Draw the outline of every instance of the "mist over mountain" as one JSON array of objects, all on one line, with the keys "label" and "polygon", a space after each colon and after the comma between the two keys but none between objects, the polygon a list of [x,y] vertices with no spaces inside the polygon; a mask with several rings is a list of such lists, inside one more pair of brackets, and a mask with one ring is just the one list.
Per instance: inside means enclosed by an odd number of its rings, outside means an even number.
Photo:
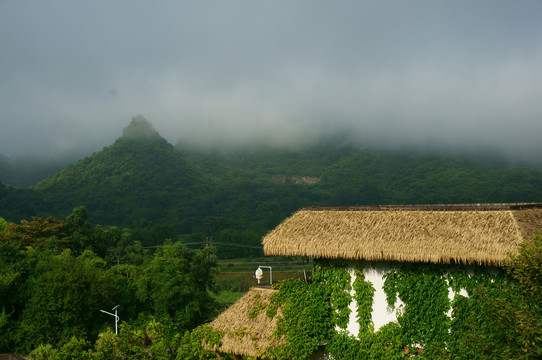
[{"label": "mist over mountain", "polygon": [[[497,163],[481,162],[466,158],[402,151],[384,151],[350,145],[339,137],[315,145],[296,148],[280,148],[261,146],[241,146],[225,148],[199,148],[181,141],[174,146],[164,139],[144,117],[138,115],[126,126],[118,139],[101,150],[79,160],[27,189],[20,189],[3,185],[0,189],[0,216],[12,221],[37,215],[64,218],[76,207],[86,206],[93,222],[108,225],[134,226],[145,223],[167,225],[174,233],[203,235],[231,229],[250,244],[294,211],[306,206],[339,206],[385,204],[532,202],[542,201],[542,170],[526,166],[507,166]],[[225,232],[223,236],[233,236],[233,232]]]},{"label": "mist over mountain", "polygon": [[[172,142],[178,150],[186,150],[192,153],[207,153],[218,152],[226,156],[233,154],[293,153],[308,151],[314,147],[326,146],[342,148],[347,147],[361,150],[368,150],[381,151],[400,156],[412,156],[417,157],[438,156],[448,158],[462,159],[483,164],[509,168],[520,165],[532,166],[542,170],[542,157],[535,155],[531,157],[517,157],[496,146],[473,145],[460,147],[448,147],[435,141],[428,141],[422,144],[411,144],[383,143],[374,139],[363,142],[355,133],[349,132],[347,128],[336,128],[320,134],[314,128],[312,133],[297,141],[287,141],[277,142],[270,138],[264,139],[255,138],[250,141],[243,140],[235,141],[231,138],[225,137],[212,140],[200,137],[196,134],[189,136],[184,136],[179,139],[172,138]],[[58,172],[69,165],[75,163],[80,159],[99,151],[102,147],[84,148],[54,154],[44,153],[30,153],[8,156],[0,154],[0,183],[21,187],[28,187]],[[128,139],[155,139],[162,138],[159,132],[141,115],[137,115],[131,124],[122,130],[123,138]]]},{"label": "mist over mountain", "polygon": [[133,117],[129,125],[123,129],[122,136],[123,139],[127,139],[139,141],[152,140],[162,140],[161,136],[154,128],[150,122],[141,115],[136,115],[138,116]]}]

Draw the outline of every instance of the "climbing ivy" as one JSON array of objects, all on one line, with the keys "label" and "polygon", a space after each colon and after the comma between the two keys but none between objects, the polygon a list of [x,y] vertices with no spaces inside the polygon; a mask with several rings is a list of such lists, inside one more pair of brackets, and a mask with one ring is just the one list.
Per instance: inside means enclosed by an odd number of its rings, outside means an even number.
[{"label": "climbing ivy", "polygon": [[333,320],[336,326],[344,330],[348,325],[351,310],[349,306],[352,301],[352,297],[350,293],[352,289],[349,268],[346,262],[340,261],[333,264],[323,260],[315,261],[312,281],[321,284],[328,291],[330,298]]},{"label": "climbing ivy", "polygon": [[[267,355],[279,359],[308,359],[310,355],[319,349],[326,349],[334,359],[398,359],[414,357],[421,359],[470,359],[483,358],[479,354],[494,354],[499,348],[491,337],[500,338],[509,335],[501,333],[504,326],[497,326],[487,319],[490,315],[486,306],[501,298],[514,287],[510,279],[497,269],[484,270],[478,267],[456,266],[448,268],[436,265],[406,264],[393,268],[384,275],[384,289],[388,306],[397,313],[397,321],[388,323],[375,332],[372,320],[373,301],[375,289],[372,283],[366,279],[362,268],[353,268],[348,263],[319,260],[315,262],[313,275],[310,281],[292,280],[282,282],[276,287],[280,290],[272,296],[270,303],[265,310],[269,317],[277,316],[277,308],[282,308],[275,334],[277,338],[284,337],[285,342],[267,350]],[[355,336],[346,331],[351,310],[348,305],[354,301],[357,306],[356,317],[360,327],[359,333]],[[251,311],[259,313],[265,309],[255,305]],[[375,265],[371,263],[363,263],[364,269]],[[450,301],[450,287],[454,296]],[[483,336],[476,335],[481,331]]]},{"label": "climbing ivy", "polygon": [[278,339],[283,335],[286,340],[283,344],[267,348],[267,357],[281,359],[308,359],[310,355],[317,350],[319,345],[331,336],[334,326],[330,302],[330,293],[324,284],[316,282],[306,283],[299,280],[288,280],[280,283],[279,291],[270,298],[270,302],[281,307],[282,316],[278,320],[275,335]]},{"label": "climbing ivy", "polygon": [[265,309],[266,309],[267,305],[263,302],[262,303],[261,297],[259,293],[255,293],[253,297],[253,305],[251,309],[248,314],[251,320],[258,316],[259,313]]},{"label": "climbing ivy", "polygon": [[406,354],[403,350],[402,339],[402,330],[397,323],[390,322],[375,332],[366,331],[358,338],[343,332],[336,332],[333,336],[329,344],[326,349],[330,352],[332,359],[354,359],[395,360],[404,358]]},{"label": "climbing ivy", "polygon": [[276,316],[277,308],[281,306],[282,315],[279,319],[276,332],[277,337],[284,336],[286,340],[284,344],[268,349],[268,355],[277,357],[279,359],[306,359],[321,346],[329,343],[336,333],[336,328],[346,329],[351,311],[349,306],[352,301],[351,288],[351,278],[346,262],[330,263],[324,260],[316,260],[311,281],[307,283],[300,280],[292,280],[281,282],[278,292],[270,298],[271,303],[266,312],[267,316]]},{"label": "climbing ivy", "polygon": [[407,344],[418,344],[423,348],[431,344],[437,344],[442,345],[448,343],[450,319],[447,314],[450,308],[448,284],[442,268],[428,265],[423,265],[402,266],[389,272],[385,276],[384,290],[386,294],[388,305],[394,309],[398,298],[404,303],[397,313],[397,321],[403,330],[403,341]]},{"label": "climbing ivy", "polygon": [[374,332],[374,325],[371,318],[373,306],[373,300],[375,289],[371,282],[365,280],[365,276],[362,270],[358,268],[354,269],[355,279],[353,283],[354,296],[357,306],[357,320],[360,327],[359,332],[360,338],[365,332]]}]

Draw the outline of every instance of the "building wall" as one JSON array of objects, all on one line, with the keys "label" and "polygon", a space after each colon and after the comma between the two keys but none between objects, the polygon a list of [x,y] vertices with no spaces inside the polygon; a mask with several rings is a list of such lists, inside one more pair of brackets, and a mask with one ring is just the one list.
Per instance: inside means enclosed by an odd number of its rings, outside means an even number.
[{"label": "building wall", "polygon": [[[348,269],[351,279],[352,285],[356,277],[355,268],[362,269],[366,281],[370,281],[375,290],[373,301],[372,321],[374,325],[374,331],[378,330],[387,323],[397,321],[397,313],[402,311],[403,303],[398,297],[394,310],[389,307],[386,300],[386,295],[384,291],[384,275],[394,269],[398,269],[399,264],[391,262],[350,262]],[[357,304],[354,297],[348,308],[351,309],[349,323],[346,329],[349,334],[357,337],[359,332],[360,327],[356,319],[357,311]],[[474,267],[443,265],[446,274],[456,271],[463,271],[472,275]],[[451,302],[457,294],[468,297],[468,293],[463,288],[458,292],[453,291],[451,287],[448,287],[448,296]],[[452,317],[452,305],[447,313],[448,317]],[[490,270],[496,275],[498,272],[497,268]],[[353,288],[350,295],[354,295]]]},{"label": "building wall", "polygon": [[[388,307],[386,299],[386,295],[383,289],[384,283],[384,275],[390,271],[393,266],[388,263],[383,263],[376,265],[374,264],[370,267],[363,267],[363,271],[366,281],[370,281],[375,289],[373,300],[373,307],[372,318],[375,332],[384,325],[390,322],[396,321],[397,318],[395,310]],[[349,304],[350,311],[351,309],[349,323],[346,330],[352,335],[357,336],[360,328],[356,318],[357,312],[357,304],[355,299]],[[348,271],[349,271],[351,278],[351,286],[356,278],[354,269],[357,264],[352,264]],[[400,308],[403,303],[399,299],[395,308]],[[352,288],[351,294],[353,297],[354,291]]]}]

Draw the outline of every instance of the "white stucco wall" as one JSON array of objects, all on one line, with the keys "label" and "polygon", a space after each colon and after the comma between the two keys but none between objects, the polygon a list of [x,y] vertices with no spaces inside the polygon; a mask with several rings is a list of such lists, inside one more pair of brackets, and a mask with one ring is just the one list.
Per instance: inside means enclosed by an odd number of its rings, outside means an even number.
[{"label": "white stucco wall", "polygon": [[[384,280],[383,276],[390,271],[390,266],[381,266],[383,267],[364,268],[363,272],[366,281],[370,281],[375,289],[373,300],[373,305],[372,320],[375,332],[384,325],[397,319],[396,314],[396,310],[389,309],[386,300],[386,295],[383,289],[384,284]],[[349,323],[346,330],[352,335],[357,336],[360,328],[356,318],[357,314],[357,304],[354,299],[349,305],[350,313]],[[354,270],[354,265],[349,270],[352,285],[356,277]],[[396,304],[396,309],[400,309],[403,304],[399,298]],[[354,295],[354,290],[351,290],[351,295]]]},{"label": "white stucco wall", "polygon": [[[397,319],[396,314],[396,310],[389,309],[386,300],[386,295],[383,289],[384,283],[384,275],[392,269],[389,265],[383,264],[382,266],[376,267],[364,268],[363,271],[366,281],[370,281],[375,289],[373,300],[372,322],[373,322],[375,332],[384,325]],[[357,304],[355,300],[350,303],[349,307],[351,311],[350,316],[349,323],[346,330],[352,335],[357,336],[359,332],[359,325],[356,318],[357,314]],[[351,266],[349,270],[352,285],[356,277],[354,270],[356,266]],[[403,304],[399,298],[396,304],[396,309],[400,309]],[[354,295],[354,290],[351,290],[351,295]]]}]

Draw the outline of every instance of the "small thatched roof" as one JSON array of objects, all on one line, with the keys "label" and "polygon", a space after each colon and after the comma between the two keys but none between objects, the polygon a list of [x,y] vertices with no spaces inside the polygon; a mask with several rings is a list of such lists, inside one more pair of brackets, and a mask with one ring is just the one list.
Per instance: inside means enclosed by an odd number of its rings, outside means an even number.
[{"label": "small thatched roof", "polygon": [[264,355],[269,346],[281,344],[285,341],[283,338],[276,339],[273,334],[276,328],[278,319],[280,315],[280,307],[272,318],[265,314],[270,303],[269,299],[276,291],[269,288],[265,288],[253,287],[244,296],[218,316],[217,318],[210,323],[211,328],[223,332],[222,343],[220,347],[214,350],[224,353],[230,353],[255,357]]},{"label": "small thatched roof", "polygon": [[338,208],[305,208],[292,215],[263,238],[264,255],[300,256],[378,261],[479,264],[500,266],[510,253],[516,253],[519,244],[526,240],[532,240],[534,233],[542,234],[542,204],[482,204],[398,206],[373,206]]}]

